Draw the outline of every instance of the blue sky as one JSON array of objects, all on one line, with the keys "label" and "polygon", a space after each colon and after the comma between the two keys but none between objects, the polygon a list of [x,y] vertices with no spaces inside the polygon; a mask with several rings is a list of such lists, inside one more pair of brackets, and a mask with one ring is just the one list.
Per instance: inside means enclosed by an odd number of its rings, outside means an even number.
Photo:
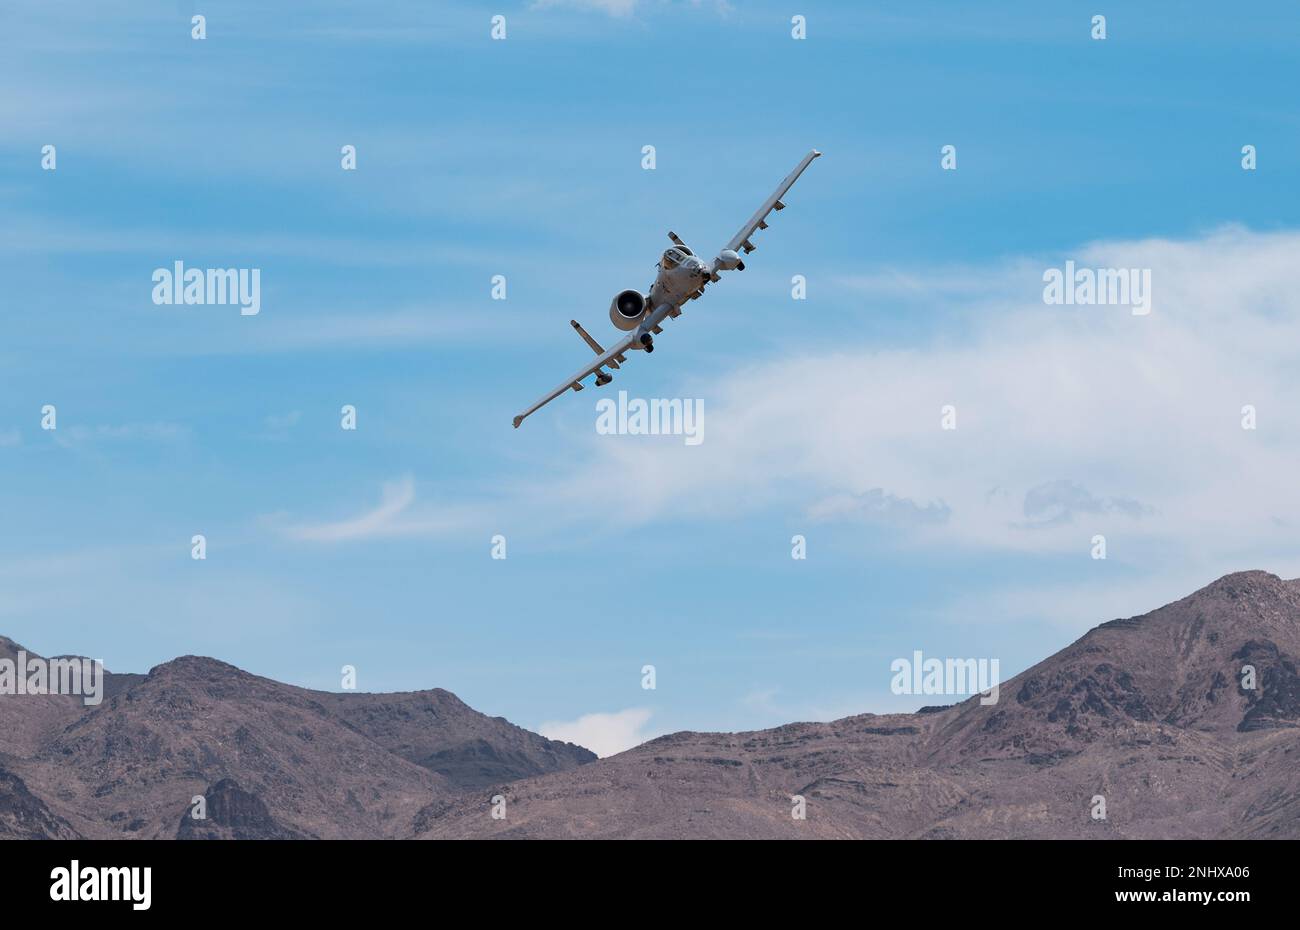
[{"label": "blue sky", "polygon": [[[447,687],[480,710],[606,746],[673,729],[743,729],[935,702],[889,692],[891,660],[913,653],[998,658],[1009,676],[1113,616],[1141,613],[1236,568],[1295,575],[1297,290],[1300,20],[1293,5],[1006,3],[454,3],[322,4],[270,16],[258,4],[172,0],[86,5],[18,0],[1,13],[0,265],[6,283],[0,319],[0,632],[45,653],[83,652],[135,671],[184,653],[210,654],[276,679],[332,690],[349,663],[366,691]],[[667,327],[654,357],[635,356],[613,384],[635,396],[702,399],[706,441],[595,434],[595,390],[562,397],[513,431],[510,418],[584,360],[570,317],[608,339],[607,302],[621,288],[645,288],[671,228],[702,252],[718,248],[812,146],[826,153],[800,180],[748,263]],[[1042,272],[1065,262],[1154,269],[1154,313],[1044,305]],[[180,259],[191,267],[259,267],[263,311],[153,305],[151,273]],[[938,430],[941,405],[958,407],[958,430]],[[357,406],[358,430],[339,429],[341,405]],[[939,148],[957,146],[958,170],[940,170]],[[1239,409],[1258,406],[1259,429],[1241,430]],[[791,14],[807,16],[808,39],[790,39]],[[340,170],[342,145],[357,146],[358,170]],[[793,274],[808,278],[808,300],[789,299]],[[40,429],[42,405],[57,405],[58,430]],[[189,558],[193,533],[208,537],[208,559]],[[808,537],[808,559],[790,559],[791,535]],[[488,38],[494,13],[506,15],[508,39]],[[207,16],[207,40],[190,39],[192,14]],[[1093,534],[1107,535],[1108,559],[1089,557]],[[1090,39],[1093,14],[1107,15],[1107,40]],[[1259,170],[1241,170],[1244,144],[1257,146]],[[489,298],[494,274],[507,276],[508,300]],[[40,170],[45,144],[57,145],[57,171]],[[488,557],[496,533],[507,536],[508,559]],[[641,170],[641,146],[656,146],[657,169]],[[658,688],[641,689],[642,665],[656,665]]]}]

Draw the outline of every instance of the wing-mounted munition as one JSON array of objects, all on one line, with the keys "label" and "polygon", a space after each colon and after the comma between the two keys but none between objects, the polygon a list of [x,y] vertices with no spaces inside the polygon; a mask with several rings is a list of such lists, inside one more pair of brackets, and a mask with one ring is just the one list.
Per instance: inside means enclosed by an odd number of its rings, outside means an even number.
[{"label": "wing-mounted munition", "polygon": [[[585,330],[576,320],[570,320],[571,324],[580,336],[593,351],[599,356],[604,355],[605,351]],[[598,369],[596,373],[596,383],[598,387],[609,383],[613,380],[612,375],[602,369]],[[610,356],[605,363],[614,370],[619,370],[621,361],[626,361],[623,355]]]},{"label": "wing-mounted munition", "polygon": [[810,163],[822,154],[812,149],[712,261],[705,261],[698,257],[674,231],[668,233],[673,245],[661,255],[655,280],[646,294],[630,289],[619,292],[610,303],[609,317],[615,327],[625,335],[608,350],[604,349],[574,320],[571,324],[595,354],[596,358],[533,405],[512,420],[517,428],[526,417],[567,390],[582,390],[582,380],[595,373],[597,387],[613,380],[606,368],[618,369],[626,360],[625,353],[632,350],[654,351],[653,336],[662,333],[661,323],[666,319],[680,317],[683,304],[701,296],[707,283],[720,281],[720,272],[745,270],[741,251],[747,256],[757,248],[750,239],[756,232],[768,228],[767,217],[774,211],[784,210],[786,204],[781,200]]}]

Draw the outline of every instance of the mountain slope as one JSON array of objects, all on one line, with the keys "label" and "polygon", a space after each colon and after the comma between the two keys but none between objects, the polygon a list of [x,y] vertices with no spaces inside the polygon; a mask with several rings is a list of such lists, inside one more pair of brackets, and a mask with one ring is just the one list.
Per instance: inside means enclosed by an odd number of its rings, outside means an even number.
[{"label": "mountain slope", "polygon": [[[186,656],[158,666],[144,676],[110,675],[101,705],[84,707],[79,697],[3,695],[0,704],[0,836],[66,832],[92,837],[256,836],[357,837],[409,835],[414,816],[433,799],[449,797],[492,779],[509,779],[577,766],[596,758],[586,749],[549,740],[473,710],[445,691],[389,695],[315,692],[260,678],[217,660]],[[209,821],[195,822],[190,807],[197,796],[207,798]]]},{"label": "mountain slope", "polygon": [[67,822],[51,813],[43,801],[31,794],[23,780],[12,773],[0,768],[0,838],[35,839],[57,839],[80,838]]},{"label": "mountain slope", "polygon": [[[828,838],[1193,837],[1300,838],[1300,585],[1259,571],[1226,576],[1190,596],[1145,615],[1103,623],[1058,653],[1000,685],[998,702],[985,707],[978,697],[913,714],[861,715],[826,723],[797,723],[747,734],[676,733],[604,760],[476,712],[444,690],[381,695],[323,693],[287,686],[210,659],[182,657],[139,676],[111,675],[102,705],[88,708],[71,698],[0,696],[0,837],[296,838],[301,837],[824,837]],[[495,795],[505,797],[505,818],[492,817]],[[199,796],[208,816],[190,816]],[[807,819],[791,817],[801,798]],[[0,656],[18,647],[0,639]]]},{"label": "mountain slope", "polygon": [[[423,837],[586,837],[1300,837],[1300,716],[1296,672],[1300,650],[1300,586],[1260,571],[1229,575],[1192,595],[1144,616],[1102,624],[1059,653],[1003,684],[997,705],[982,706],[977,698],[922,714],[856,717],[741,734],[676,733],[574,771],[525,780],[499,789],[508,800],[505,820],[490,819],[486,794],[428,806],[416,821]],[[807,820],[791,817],[794,795],[806,798]],[[1258,688],[1242,689],[1244,665],[1255,666]],[[1106,819],[1094,819],[1099,797],[1104,800]]]},{"label": "mountain slope", "polygon": [[569,743],[547,739],[497,717],[488,717],[470,708],[453,694],[440,688],[427,691],[393,694],[323,694],[317,696],[335,717],[401,758],[441,775],[458,788],[475,788],[529,776],[572,769],[597,758],[590,751]]}]

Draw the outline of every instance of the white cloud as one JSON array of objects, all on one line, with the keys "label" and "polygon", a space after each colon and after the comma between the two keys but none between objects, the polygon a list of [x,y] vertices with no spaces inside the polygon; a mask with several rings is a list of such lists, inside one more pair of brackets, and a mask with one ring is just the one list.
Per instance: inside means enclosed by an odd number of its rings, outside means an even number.
[{"label": "white cloud", "polygon": [[358,515],[338,521],[291,525],[281,528],[283,533],[293,539],[315,542],[342,542],[410,536],[438,535],[463,529],[475,522],[474,512],[467,508],[457,506],[444,508],[428,507],[418,510],[413,507],[416,497],[414,479],[409,475],[383,484],[381,491],[381,501],[377,506]]},{"label": "white cloud", "polygon": [[621,17],[630,16],[637,8],[639,0],[536,0],[532,8],[541,10],[556,8],[567,8],[603,12],[612,16]]},{"label": "white cloud", "polygon": [[650,710],[642,708],[631,708],[619,712],[586,714],[572,722],[548,722],[541,725],[537,731],[547,738],[574,743],[589,749],[602,758],[630,749],[658,735],[647,731],[646,727],[652,715]]},{"label": "white cloud", "polygon": [[[648,3],[644,0],[535,0],[531,7],[536,10],[564,8],[585,11],[602,12],[617,18],[626,18],[647,7],[669,8],[676,5],[667,0],[658,0],[654,3]],[[698,8],[709,7],[720,13],[730,13],[732,9],[728,0],[713,0],[709,3],[704,0],[690,0],[689,6]]]},{"label": "white cloud", "polygon": [[[957,334],[938,331],[912,348],[852,344],[749,364],[692,382],[691,392],[709,405],[709,439],[695,447],[589,434],[563,438],[554,469],[536,462],[522,483],[500,485],[499,511],[519,533],[561,540],[570,527],[616,529],[662,519],[707,521],[763,512],[788,521],[869,521],[903,547],[1089,556],[1094,534],[1106,535],[1109,564],[1136,568],[1157,588],[1253,566],[1282,572],[1300,520],[1300,490],[1293,473],[1300,456],[1300,412],[1293,399],[1300,356],[1300,292],[1293,273],[1300,235],[1228,228],[1193,241],[1098,242],[1065,255],[1008,261],[968,298],[952,298],[963,322]],[[1068,258],[1082,266],[1152,268],[1153,311],[1137,317],[1121,306],[1048,306],[1041,301],[1043,270]],[[348,539],[408,533],[438,534],[475,519],[483,530],[485,508],[415,513],[409,478],[376,511],[336,524],[296,529],[299,538]],[[1241,429],[1241,407],[1255,405],[1259,429]],[[941,430],[941,407],[957,408],[957,430]],[[660,394],[680,393],[680,386],[661,384]]]},{"label": "white cloud", "polygon": [[[1300,411],[1294,403],[1296,362],[1300,361],[1300,294],[1294,271],[1300,234],[1259,234],[1231,227],[1193,242],[1155,240],[1093,244],[1065,257],[1008,263],[1000,291],[979,295],[980,314],[959,336],[936,332],[926,346],[903,349],[853,345],[744,366],[694,389],[710,407],[709,441],[691,449],[593,436],[586,451],[565,455],[586,465],[539,493],[576,514],[601,512],[632,523],[688,513],[706,519],[765,508],[811,519],[869,518],[888,521],[908,543],[1030,551],[1087,552],[1092,533],[1108,534],[1112,559],[1140,540],[1219,561],[1242,553],[1290,546],[1300,511],[1294,464],[1300,457]],[[1041,272],[1068,257],[1090,267],[1151,267],[1155,306],[1149,317],[1108,306],[1049,306],[1041,302]],[[1255,405],[1260,428],[1241,429],[1241,407]],[[941,407],[956,406],[957,430],[940,429]]]},{"label": "white cloud", "polygon": [[[1095,243],[1058,256],[1011,259],[964,298],[955,287],[931,335],[905,348],[850,342],[697,376],[688,387],[662,382],[656,392],[703,397],[710,413],[708,440],[696,447],[636,441],[638,437],[578,435],[560,444],[556,468],[534,467],[537,477],[510,490],[514,531],[563,540],[570,529],[610,531],[663,520],[713,522],[763,515],[776,521],[775,534],[837,521],[889,534],[894,548],[922,553],[939,564],[965,553],[1077,559],[1081,570],[1096,569],[1096,581],[1052,582],[1033,569],[939,610],[939,619],[954,622],[1049,624],[1077,633],[1105,619],[1150,610],[1229,572],[1258,567],[1289,578],[1299,573],[1293,548],[1300,512],[1295,463],[1300,460],[1300,409],[1293,400],[1300,363],[1300,292],[1294,270],[1300,234],[1225,228],[1198,239]],[[1151,315],[1136,316],[1122,306],[1050,306],[1042,302],[1042,272],[1070,258],[1081,267],[1151,268],[1153,296]],[[1090,560],[1094,535],[1106,536],[1107,562]],[[941,407],[956,406],[958,429],[941,430]],[[1243,430],[1241,408],[1250,403],[1257,411],[1258,429]],[[866,302],[863,313],[897,312],[892,301]]]},{"label": "white cloud", "polygon": [[814,503],[808,510],[808,515],[814,520],[841,520],[851,518],[902,526],[944,522],[948,519],[950,510],[941,500],[922,504],[886,493],[878,487],[861,493],[839,494]]}]

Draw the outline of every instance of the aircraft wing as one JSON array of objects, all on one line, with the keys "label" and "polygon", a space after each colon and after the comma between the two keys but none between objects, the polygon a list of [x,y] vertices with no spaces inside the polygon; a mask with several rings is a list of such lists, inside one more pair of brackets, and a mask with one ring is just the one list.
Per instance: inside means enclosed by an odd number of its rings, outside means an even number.
[{"label": "aircraft wing", "polygon": [[746,253],[753,251],[755,247],[748,241],[755,231],[768,227],[765,220],[773,209],[779,210],[784,208],[781,198],[785,195],[802,173],[815,158],[820,157],[821,153],[814,149],[807,154],[798,165],[781,183],[776,190],[731,240],[727,244],[723,249],[737,251],[743,248]]},{"label": "aircraft wing", "polygon": [[577,391],[582,390],[582,379],[614,361],[621,359],[623,355],[636,342],[634,333],[626,336],[607,350],[595,357],[584,367],[513,419],[513,426],[517,429],[525,418],[569,389]]}]

